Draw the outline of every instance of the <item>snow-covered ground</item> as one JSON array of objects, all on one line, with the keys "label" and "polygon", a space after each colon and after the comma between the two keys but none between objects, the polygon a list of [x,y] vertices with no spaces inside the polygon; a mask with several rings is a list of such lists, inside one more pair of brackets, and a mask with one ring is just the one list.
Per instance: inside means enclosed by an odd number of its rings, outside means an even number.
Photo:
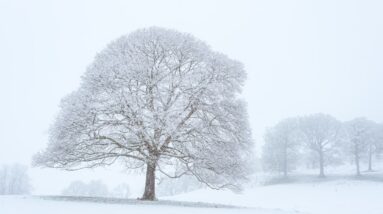
[{"label": "snow-covered ground", "polygon": [[282,214],[300,213],[313,214],[383,214],[383,169],[373,172],[363,172],[363,177],[354,177],[352,167],[340,167],[327,170],[327,177],[323,179],[316,176],[317,171],[307,171],[302,174],[292,174],[288,181],[281,181],[277,179],[269,180],[268,185],[259,185],[271,178],[261,174],[256,178],[258,182],[239,194],[226,190],[220,190],[202,189],[187,193],[168,197],[161,197],[159,201],[153,202],[145,202],[134,200],[91,198],[39,197],[41,196],[0,196],[0,214],[52,214],[74,214],[81,213],[104,214],[135,213],[133,214],[147,213],[186,214],[190,213],[209,214],[241,213],[246,214]]},{"label": "snow-covered ground", "polygon": [[78,201],[53,199],[29,196],[0,196],[0,213],[3,214],[79,214],[85,214],[89,213],[94,214],[155,214],[196,214],[227,214],[231,213],[246,214],[292,214],[297,212],[286,212],[281,210],[275,209],[238,208],[234,207],[220,207],[219,205],[197,204],[198,203],[177,202],[179,203],[166,201],[150,202],[134,202],[134,200],[128,200],[124,203],[120,201]]},{"label": "snow-covered ground", "polygon": [[369,179],[336,178],[326,178],[328,179],[320,182],[309,181],[261,186],[257,186],[247,190],[240,194],[235,194],[229,191],[216,191],[205,189],[167,198],[172,200],[193,201],[200,201],[241,206],[260,207],[268,209],[281,209],[287,211],[296,211],[313,214],[383,214],[383,182]]}]

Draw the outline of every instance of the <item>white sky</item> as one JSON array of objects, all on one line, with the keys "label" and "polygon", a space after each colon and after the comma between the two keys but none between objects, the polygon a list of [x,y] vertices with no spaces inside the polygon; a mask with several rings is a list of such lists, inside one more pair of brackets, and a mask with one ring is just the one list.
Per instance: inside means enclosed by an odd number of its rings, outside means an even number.
[{"label": "white sky", "polygon": [[[152,26],[166,27],[190,33],[210,44],[212,48],[244,63],[248,74],[248,79],[243,96],[247,100],[254,140],[261,146],[264,127],[271,126],[285,117],[321,112],[328,113],[344,121],[360,116],[365,116],[378,122],[383,122],[383,1],[355,0],[323,0],[317,1],[301,0],[225,1],[221,0],[127,1],[66,0],[58,1],[30,1],[0,0],[0,163],[20,162],[29,165],[32,155],[47,145],[47,131],[57,112],[60,99],[78,87],[81,76],[97,52],[103,49],[111,40],[140,28]],[[37,193],[45,193],[57,191],[70,180],[88,176],[105,178],[105,172],[86,172],[72,173],[55,170],[30,169]],[[54,178],[60,184],[45,182]]]}]

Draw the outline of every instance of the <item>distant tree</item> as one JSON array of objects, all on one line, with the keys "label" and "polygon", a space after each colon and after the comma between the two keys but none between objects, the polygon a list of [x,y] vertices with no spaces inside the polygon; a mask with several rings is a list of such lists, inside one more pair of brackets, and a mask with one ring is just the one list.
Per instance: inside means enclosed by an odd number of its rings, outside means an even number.
[{"label": "distant tree", "polygon": [[364,118],[358,118],[344,123],[347,136],[347,150],[353,157],[356,168],[356,175],[361,175],[360,170],[360,161],[361,155],[369,149],[369,144],[372,144],[374,137],[374,129],[375,124],[371,121]]},{"label": "distant tree", "polygon": [[264,137],[265,144],[263,148],[262,159],[263,165],[265,170],[270,171],[275,171],[282,172],[286,178],[289,170],[296,167],[295,166],[298,156],[300,139],[300,133],[299,128],[298,119],[294,118],[289,118],[284,120],[283,120],[273,127],[268,130],[267,131]]},{"label": "distant tree", "polygon": [[62,191],[62,195],[69,196],[76,196],[97,197],[107,197],[109,196],[109,192],[107,186],[100,181],[96,181],[92,180],[88,184],[81,181],[75,181],[71,182],[69,186],[65,189]]},{"label": "distant tree", "polygon": [[324,114],[314,114],[301,118],[300,123],[300,129],[303,135],[306,147],[314,153],[312,154],[316,154],[317,160],[319,164],[319,177],[325,177],[324,169],[325,165],[325,160],[330,158],[332,156],[337,152],[338,144],[337,145],[339,135],[341,130],[341,123],[331,116]]},{"label": "distant tree", "polygon": [[23,165],[18,164],[14,164],[12,165],[4,165],[0,166],[0,195],[14,195],[29,194],[31,190],[30,180],[28,175],[27,172],[28,167]]},{"label": "distant tree", "polygon": [[190,35],[160,28],[150,28],[137,31],[114,41],[98,54],[83,77],[80,88],[64,99],[61,104],[61,110],[50,132],[49,144],[46,150],[36,155],[33,164],[43,166],[73,170],[113,164],[116,160],[122,160],[128,168],[146,167],[146,179],[143,200],[155,200],[155,177],[157,171],[175,178],[185,174],[192,175],[212,188],[239,187],[251,170],[249,162],[252,156],[252,143],[245,105],[238,97],[246,77],[242,64],[210,49],[206,44]]}]

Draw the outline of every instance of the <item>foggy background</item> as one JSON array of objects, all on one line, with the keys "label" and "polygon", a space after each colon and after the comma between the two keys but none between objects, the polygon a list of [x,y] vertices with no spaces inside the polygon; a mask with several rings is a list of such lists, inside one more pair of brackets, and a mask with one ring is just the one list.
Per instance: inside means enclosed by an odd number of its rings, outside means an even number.
[{"label": "foggy background", "polygon": [[[283,0],[251,1],[99,1],[22,1],[0,0],[0,133],[0,163],[19,163],[30,165],[32,155],[47,146],[47,130],[58,112],[60,99],[77,88],[82,75],[97,53],[113,40],[136,29],[154,26],[170,28],[189,33],[204,41],[214,49],[244,63],[248,77],[242,97],[247,101],[254,141],[259,154],[265,128],[273,125],[285,117],[322,112],[330,114],[343,121],[362,116],[383,123],[383,63],[383,1],[326,0],[318,1],[287,1]],[[36,194],[57,194],[72,180],[101,178],[107,183],[124,181],[137,184],[131,186],[132,192],[140,192],[143,187],[141,179],[133,173],[125,173],[120,165],[108,169],[87,170],[76,172],[34,168],[29,169]]]}]

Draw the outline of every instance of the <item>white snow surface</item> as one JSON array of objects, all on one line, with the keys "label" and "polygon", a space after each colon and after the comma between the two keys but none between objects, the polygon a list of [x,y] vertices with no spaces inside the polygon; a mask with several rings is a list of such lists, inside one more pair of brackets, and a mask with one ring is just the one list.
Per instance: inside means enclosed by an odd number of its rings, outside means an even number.
[{"label": "white snow surface", "polygon": [[381,176],[356,178],[350,177],[333,177],[329,176],[323,180],[309,176],[292,182],[261,186],[257,185],[237,194],[227,190],[220,190],[202,189],[179,195],[168,197],[162,197],[159,201],[151,202],[144,202],[132,199],[126,200],[96,198],[95,200],[91,199],[76,198],[68,200],[61,197],[19,196],[0,196],[0,214],[22,214],[27,213],[50,214],[85,213],[100,214],[109,213],[113,214],[126,213],[132,213],[181,214],[195,213],[202,214],[236,213],[253,214],[289,214],[293,213],[314,214],[383,214],[382,196],[383,190],[383,181]]},{"label": "white snow surface", "polygon": [[228,207],[216,205],[201,204],[195,203],[163,201],[147,202],[143,202],[135,200],[126,200],[126,203],[111,201],[81,201],[66,200],[28,196],[0,196],[0,214],[50,214],[84,214],[88,213],[97,214],[103,214],[107,213],[114,214],[124,214],[128,213],[137,214],[186,214],[199,212],[197,214],[227,214],[231,213],[246,214],[292,214],[297,212],[287,212],[277,209],[244,208],[242,207]]},{"label": "white snow surface", "polygon": [[240,194],[236,194],[229,191],[216,191],[205,189],[192,192],[185,194],[167,198],[172,200],[191,201],[201,201],[215,203],[221,203],[231,205],[254,207],[260,207],[268,209],[281,209],[287,211],[298,211],[303,213],[318,214],[383,214],[383,201],[382,197],[383,191],[383,181],[362,180],[352,179],[347,179],[327,179],[330,181],[314,182],[310,181],[297,183],[279,184],[263,186],[257,186],[245,191]]}]

